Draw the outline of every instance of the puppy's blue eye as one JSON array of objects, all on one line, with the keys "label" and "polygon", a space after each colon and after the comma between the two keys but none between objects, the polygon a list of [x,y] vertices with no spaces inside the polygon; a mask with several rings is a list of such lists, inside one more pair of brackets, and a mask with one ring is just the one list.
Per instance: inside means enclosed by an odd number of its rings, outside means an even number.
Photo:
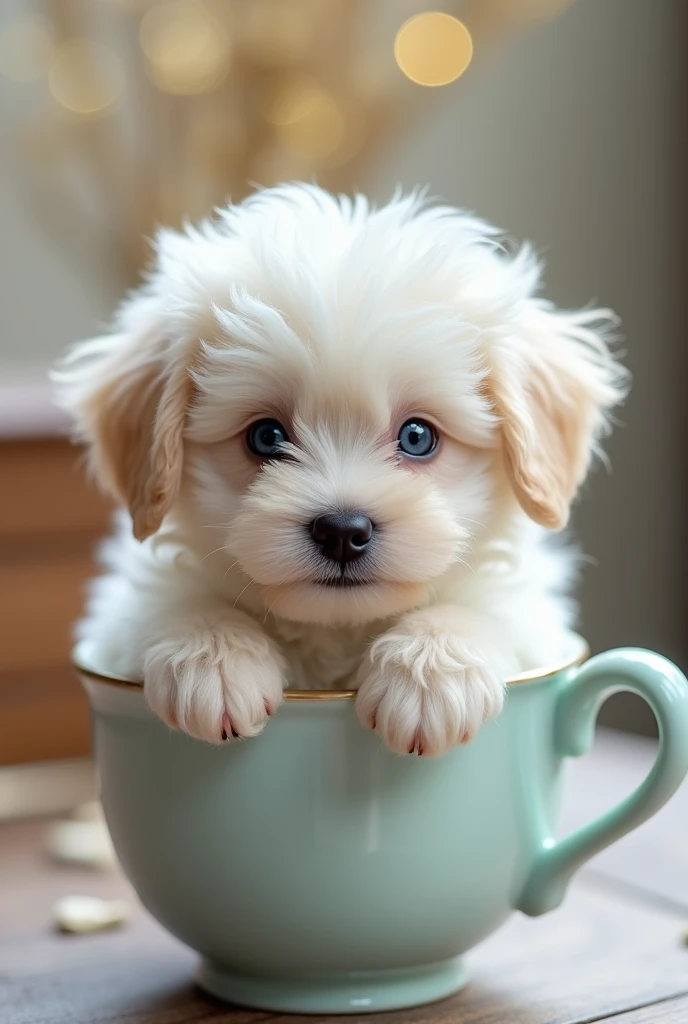
[{"label": "puppy's blue eye", "polygon": [[246,437],[247,446],[254,454],[263,459],[277,459],[283,457],[282,445],[289,440],[286,430],[276,419],[263,419],[251,425],[248,429]]},{"label": "puppy's blue eye", "polygon": [[410,419],[403,424],[398,435],[398,441],[399,449],[406,455],[414,457],[422,457],[430,455],[436,448],[438,441],[438,435],[433,426],[419,419]]}]

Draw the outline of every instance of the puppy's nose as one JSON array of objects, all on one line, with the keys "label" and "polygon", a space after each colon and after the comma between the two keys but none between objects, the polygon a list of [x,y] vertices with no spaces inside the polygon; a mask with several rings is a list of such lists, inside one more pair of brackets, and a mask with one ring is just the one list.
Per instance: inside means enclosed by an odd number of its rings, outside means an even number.
[{"label": "puppy's nose", "polygon": [[372,538],[374,530],[371,520],[362,513],[336,512],[319,516],[311,524],[311,534],[314,541],[320,548],[324,556],[341,564],[351,561],[363,555],[367,546]]}]

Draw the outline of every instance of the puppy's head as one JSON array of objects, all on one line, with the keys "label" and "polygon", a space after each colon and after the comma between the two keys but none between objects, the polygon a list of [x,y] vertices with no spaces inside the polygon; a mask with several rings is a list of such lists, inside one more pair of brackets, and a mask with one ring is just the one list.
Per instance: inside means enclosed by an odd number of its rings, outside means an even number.
[{"label": "puppy's head", "polygon": [[98,478],[131,512],[135,536],[144,540],[176,509],[211,556],[276,615],[297,620],[342,623],[384,617],[425,602],[440,579],[467,558],[479,533],[517,502],[530,518],[553,530],[562,528],[610,408],[623,396],[623,374],[608,352],[601,329],[609,319],[605,312],[561,313],[535,297],[540,271],[528,247],[511,259],[502,254],[489,227],[449,208],[425,208],[416,196],[398,199],[376,211],[363,200],[337,200],[314,188],[293,186],[260,193],[197,230],[159,235],[155,266],[145,287],[122,307],[112,335],[77,346],[57,375],[61,401],[74,412]]}]

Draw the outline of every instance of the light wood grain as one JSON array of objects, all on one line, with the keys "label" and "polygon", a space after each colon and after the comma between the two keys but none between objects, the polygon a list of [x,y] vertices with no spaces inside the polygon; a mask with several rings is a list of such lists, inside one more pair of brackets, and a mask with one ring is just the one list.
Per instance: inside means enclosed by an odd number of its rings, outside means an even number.
[{"label": "light wood grain", "polygon": [[60,552],[51,558],[42,557],[34,561],[27,558],[10,565],[0,566],[0,593],[7,595],[2,602],[2,669],[4,673],[19,672],[28,668],[40,669],[53,667],[57,664],[68,665],[72,636],[72,625],[82,613],[85,596],[86,581],[93,570],[93,560],[88,552],[78,552],[66,555]]},{"label": "light wood grain", "polygon": [[36,438],[23,440],[0,440],[0,537],[28,538],[43,534],[62,536],[70,532],[90,536],[106,531],[110,515],[108,506],[87,481],[83,468],[83,455],[64,438]]},{"label": "light wood grain", "polygon": [[22,672],[0,673],[0,765],[20,765],[60,758],[82,757],[90,753],[90,725],[88,705],[84,694],[65,656],[60,667],[29,668]]},{"label": "light wood grain", "polygon": [[22,440],[0,439],[0,664],[0,765],[86,755],[90,746],[87,706],[68,664],[74,622],[82,612],[86,580],[95,573],[94,554],[97,538],[107,532],[111,511],[86,481],[76,451],[65,438],[37,438]]},{"label": "light wood grain", "polygon": [[608,1024],[688,1024],[688,998],[680,998],[670,999],[662,1003],[649,1005],[608,1019]]}]

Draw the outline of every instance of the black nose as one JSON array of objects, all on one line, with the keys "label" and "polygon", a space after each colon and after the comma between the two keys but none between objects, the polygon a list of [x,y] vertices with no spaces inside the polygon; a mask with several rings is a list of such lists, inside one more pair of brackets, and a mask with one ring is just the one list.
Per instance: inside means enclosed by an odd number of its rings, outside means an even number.
[{"label": "black nose", "polygon": [[361,556],[372,538],[374,530],[371,520],[362,513],[336,512],[320,516],[311,523],[311,534],[315,542],[320,548],[324,556],[343,565]]}]

